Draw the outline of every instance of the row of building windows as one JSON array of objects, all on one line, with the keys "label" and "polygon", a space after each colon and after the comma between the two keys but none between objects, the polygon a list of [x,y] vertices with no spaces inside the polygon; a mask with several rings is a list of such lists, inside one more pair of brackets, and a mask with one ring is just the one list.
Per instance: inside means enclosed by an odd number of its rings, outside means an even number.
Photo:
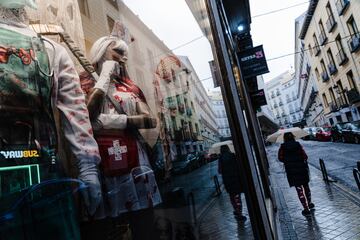
[{"label": "row of building windows", "polygon": [[[342,83],[340,79],[335,83],[337,84],[333,86],[328,89],[328,94],[324,93],[322,94],[322,98],[324,105],[326,108],[330,108],[331,111],[335,111],[342,107],[349,104],[349,100],[347,94],[350,91],[358,94],[359,93],[357,88],[356,87],[354,77],[352,70],[351,70],[346,73],[346,77],[350,87],[350,89],[344,89],[342,85]],[[338,96],[339,97],[335,97],[334,89]],[[330,98],[326,97],[330,95]]]}]

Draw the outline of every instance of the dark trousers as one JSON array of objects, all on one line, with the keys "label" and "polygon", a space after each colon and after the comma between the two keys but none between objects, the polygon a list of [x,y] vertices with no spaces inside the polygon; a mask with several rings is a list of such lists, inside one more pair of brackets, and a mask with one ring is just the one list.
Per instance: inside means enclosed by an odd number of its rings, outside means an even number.
[{"label": "dark trousers", "polygon": [[295,187],[300,201],[304,208],[304,209],[308,209],[311,202],[311,192],[309,187],[308,184],[304,184],[306,185],[297,186]]},{"label": "dark trousers", "polygon": [[234,213],[238,215],[242,215],[242,209],[241,194],[239,193],[229,193],[230,197],[230,200],[234,210]]}]

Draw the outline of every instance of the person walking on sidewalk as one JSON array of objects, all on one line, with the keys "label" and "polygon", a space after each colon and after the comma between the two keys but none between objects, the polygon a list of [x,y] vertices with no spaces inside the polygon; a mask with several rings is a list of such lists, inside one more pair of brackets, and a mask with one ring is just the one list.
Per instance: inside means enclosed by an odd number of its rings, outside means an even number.
[{"label": "person walking on sidewalk", "polygon": [[242,209],[241,194],[243,191],[243,186],[242,186],[239,172],[236,166],[236,159],[235,154],[231,152],[228,145],[222,145],[220,149],[220,155],[218,165],[218,171],[222,176],[223,182],[226,190],[230,196],[230,200],[234,210],[234,215],[237,220],[245,221],[247,218],[242,215]]},{"label": "person walking on sidewalk", "polygon": [[311,202],[311,192],[308,184],[310,179],[309,178],[309,169],[307,161],[308,157],[300,143],[295,140],[294,135],[290,132],[284,133],[284,143],[280,147],[278,154],[278,160],[284,163],[288,181],[290,186],[291,187],[295,186],[299,199],[304,209],[302,212],[303,215],[308,215],[311,213],[310,209],[312,209],[316,206]]}]

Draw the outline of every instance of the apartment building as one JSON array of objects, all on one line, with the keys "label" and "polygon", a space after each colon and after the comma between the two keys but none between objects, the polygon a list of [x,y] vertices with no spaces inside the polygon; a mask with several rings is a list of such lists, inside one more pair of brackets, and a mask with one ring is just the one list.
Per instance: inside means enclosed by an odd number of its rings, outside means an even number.
[{"label": "apartment building", "polygon": [[347,0],[334,0],[324,1],[312,0],[303,23],[299,36],[309,57],[310,74],[314,76],[320,99],[322,107],[324,109],[323,116],[327,124],[332,124],[360,119],[360,97],[359,93],[360,85],[360,36],[358,28],[360,24],[360,2]]},{"label": "apartment building", "polygon": [[302,125],[311,126],[323,126],[325,123],[324,113],[324,109],[320,99],[315,77],[311,70],[309,51],[306,50],[303,41],[299,37],[302,26],[306,17],[306,12],[295,19],[295,52],[299,54],[295,54],[295,79],[297,83],[298,87],[298,92],[297,94],[299,99],[300,107],[303,113]]},{"label": "apartment building", "polygon": [[298,86],[295,80],[295,74],[289,71],[288,71],[281,74],[275,78],[271,80],[265,84],[265,89],[267,101],[268,104],[273,113],[276,122],[279,126],[284,127],[290,127],[298,125],[302,118],[302,113],[298,97],[297,98]]},{"label": "apartment building", "polygon": [[219,91],[214,91],[209,93],[210,100],[216,115],[216,120],[218,127],[220,136],[225,139],[231,137],[231,133],[228,120],[224,103],[220,89]]},{"label": "apartment building", "polygon": [[216,119],[216,113],[211,105],[211,101],[201,81],[197,75],[195,70],[192,65],[188,57],[184,56],[178,56],[182,63],[190,73],[188,78],[189,86],[188,97],[191,101],[191,108],[195,110],[195,115],[200,123],[199,128],[201,137],[203,141],[197,144],[202,144],[197,148],[200,150],[207,149],[214,143],[219,141],[219,131]]}]

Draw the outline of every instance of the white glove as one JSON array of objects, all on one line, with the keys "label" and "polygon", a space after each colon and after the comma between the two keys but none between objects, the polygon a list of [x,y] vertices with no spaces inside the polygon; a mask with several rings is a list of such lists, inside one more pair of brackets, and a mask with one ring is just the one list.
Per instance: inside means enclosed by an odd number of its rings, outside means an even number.
[{"label": "white glove", "polygon": [[109,60],[107,61],[105,61],[102,66],[102,70],[99,78],[94,87],[95,88],[99,89],[105,93],[106,95],[109,88],[111,77],[114,73],[118,73],[120,68],[119,63],[115,61]]},{"label": "white glove", "polygon": [[84,200],[85,205],[90,216],[94,215],[101,201],[102,197],[101,191],[101,187],[98,176],[98,172],[95,162],[90,162],[83,161],[79,162],[79,167],[80,173],[78,178],[84,182],[86,184],[87,188],[82,191],[82,195]]}]

